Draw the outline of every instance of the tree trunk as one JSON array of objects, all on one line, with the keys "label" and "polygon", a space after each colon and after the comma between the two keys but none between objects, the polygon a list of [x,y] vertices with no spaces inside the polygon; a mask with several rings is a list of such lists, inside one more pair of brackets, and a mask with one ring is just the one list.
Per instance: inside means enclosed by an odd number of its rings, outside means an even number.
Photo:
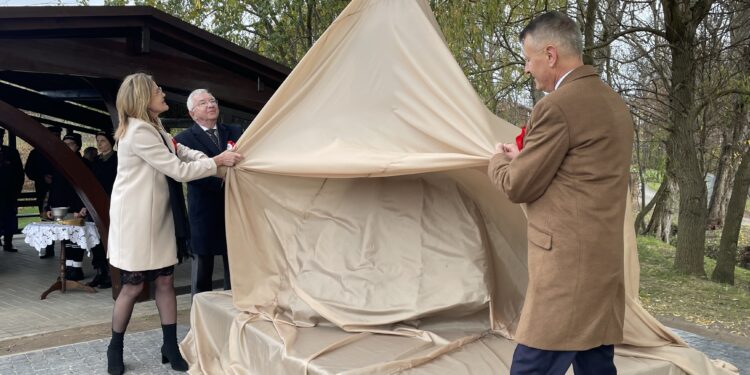
[{"label": "tree trunk", "polygon": [[729,165],[731,154],[730,135],[726,129],[722,138],[721,149],[713,184],[712,190],[710,193],[707,228],[711,230],[722,227],[723,216],[721,212],[722,206],[721,204],[724,200],[725,187],[727,182],[727,176],[731,173],[727,170]]},{"label": "tree trunk", "polygon": [[712,281],[730,284],[734,285],[734,272],[737,261],[737,252],[739,235],[744,214],[745,203],[747,199],[748,190],[750,187],[750,149],[743,155],[740,166],[735,176],[735,184],[731,196],[721,237],[717,260],[717,264],[711,276]]},{"label": "tree trunk", "polygon": [[678,232],[674,265],[678,272],[704,277],[705,224],[707,219],[706,188],[694,149],[694,143],[692,135],[678,127],[673,132],[667,148],[669,157],[674,164],[679,196]]},{"label": "tree trunk", "polygon": [[583,59],[584,64],[590,65],[594,65],[594,52],[593,48],[594,44],[594,32],[596,24],[596,12],[598,5],[598,0],[589,0],[586,7],[583,22],[578,24],[583,26],[582,33],[584,46]]},{"label": "tree trunk", "polygon": [[629,188],[631,203],[631,207],[634,213],[639,211],[641,207],[640,193],[642,184],[640,183],[639,176],[637,172],[631,172],[629,182]]},{"label": "tree trunk", "polygon": [[723,130],[721,150],[716,173],[708,211],[709,213],[707,225],[708,229],[716,229],[722,227],[727,206],[732,191],[733,179],[736,174],[737,162],[736,154],[740,154],[744,152],[742,142],[744,138],[742,134],[746,125],[740,115],[736,113],[733,124]]},{"label": "tree trunk", "polygon": [[665,207],[661,222],[659,226],[658,238],[665,243],[670,243],[672,231],[673,216],[677,205],[675,197],[679,195],[676,183],[675,183],[673,178],[670,178],[668,182],[669,184],[668,189],[669,193],[665,200]]},{"label": "tree trunk", "polygon": [[721,218],[721,222],[720,226],[723,227],[726,214],[731,195],[733,191],[734,181],[739,164],[739,160],[735,160],[737,157],[733,157],[729,168],[727,168],[728,172],[725,174],[727,175],[725,179],[724,190],[722,194],[721,200],[717,203],[718,207],[718,214]]},{"label": "tree trunk", "polygon": [[705,231],[707,216],[706,188],[697,153],[698,149],[695,140],[697,125],[695,110],[695,83],[696,77],[695,40],[697,27],[708,13],[714,0],[699,0],[691,6],[686,6],[684,2],[662,0],[667,40],[670,44],[671,59],[669,97],[671,126],[667,144],[667,155],[673,164],[676,180],[679,190],[679,211],[678,222],[679,230],[676,243],[675,269],[681,273],[705,277],[704,263]]},{"label": "tree trunk", "polygon": [[[717,264],[711,275],[713,281],[730,284],[734,284],[734,273],[737,260],[738,240],[744,214],[745,205],[750,184],[750,149],[746,145],[746,138],[743,134],[750,126],[750,109],[745,97],[738,95],[735,99],[734,122],[736,131],[735,145],[742,145],[742,158],[739,166],[734,176],[732,191],[725,217],[717,260]],[[750,73],[750,63],[747,59],[747,55],[750,51],[750,44],[747,39],[750,35],[750,28],[746,27],[750,19],[750,10],[738,4],[734,5],[741,7],[734,13],[732,24],[739,27],[733,27],[732,40],[736,43],[741,43],[744,47],[735,52],[735,57],[738,62],[738,71],[746,77]]]},{"label": "tree trunk", "polygon": [[[653,209],[656,204],[664,199],[667,193],[666,191],[669,185],[663,180],[659,188],[649,203],[645,205],[643,209],[640,211],[635,220],[635,227],[636,233],[641,234],[646,234],[648,228],[643,224],[646,215]],[[664,179],[668,178],[665,175]],[[645,196],[644,201],[645,203]]]},{"label": "tree trunk", "polygon": [[[651,235],[665,242],[669,242],[671,231],[671,226],[674,210],[674,197],[677,193],[675,187],[674,178],[670,176],[666,173],[659,190],[662,192],[659,201],[657,201],[652,215],[646,230],[645,234]],[[654,200],[657,200],[655,195]]]}]

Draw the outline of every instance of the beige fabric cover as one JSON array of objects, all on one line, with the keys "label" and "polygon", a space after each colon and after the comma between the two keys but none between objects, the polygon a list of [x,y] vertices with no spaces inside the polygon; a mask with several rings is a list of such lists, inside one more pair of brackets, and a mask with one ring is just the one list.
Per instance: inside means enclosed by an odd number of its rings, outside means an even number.
[{"label": "beige fabric cover", "polygon": [[[313,328],[296,328],[280,320],[272,321],[261,317],[250,319],[233,306],[231,294],[227,292],[212,292],[195,295],[191,315],[191,333],[182,346],[183,354],[191,359],[191,374],[305,374],[380,374],[398,373],[414,375],[458,374],[488,375],[507,374],[516,344],[497,334],[485,332],[488,314],[480,314],[463,318],[458,325],[447,320],[435,319],[421,322],[420,331],[406,325],[396,328],[412,336],[403,336],[363,333],[349,333],[325,322]],[[686,373],[671,362],[644,357],[644,352],[633,352],[623,346],[616,348],[615,362],[619,375],[682,375]],[[664,346],[647,352],[657,358],[669,355],[681,358],[685,365],[698,369],[696,373],[712,373],[706,366],[713,366],[699,353],[686,347]],[[429,334],[419,334],[428,330]]]},{"label": "beige fabric cover", "polygon": [[[215,175],[217,171],[215,162],[202,153],[180,145],[175,156],[171,135],[143,121],[131,118],[128,122],[128,129],[118,142],[118,167],[111,197],[108,257],[112,266],[129,271],[153,270],[177,264],[177,253],[173,219],[169,201],[169,191],[165,175],[182,182]],[[168,141],[165,146],[162,136]]]},{"label": "beige fabric cover", "polygon": [[[525,216],[522,207],[509,202],[491,186],[485,171],[495,142],[512,140],[519,130],[486,110],[446,47],[427,3],[421,0],[354,0],[296,67],[236,145],[246,159],[226,175],[226,219],[234,305],[236,309],[232,325],[220,313],[235,310],[215,307],[209,299],[196,298],[192,313],[192,329],[181,346],[194,374],[303,374],[306,364],[328,353],[346,353],[349,360],[317,373],[376,374],[404,371],[414,374],[483,374],[488,363],[476,359],[491,353],[444,357],[450,350],[483,351],[484,344],[466,346],[484,336],[513,338],[527,285]],[[710,365],[705,356],[682,346],[683,342],[642,309],[638,301],[638,263],[631,216],[626,217],[626,293],[625,344],[617,350],[627,356],[652,357],[673,361],[689,374],[729,374]],[[493,345],[507,366],[514,345],[502,340]],[[631,373],[628,362],[617,359],[623,373]],[[425,344],[414,346],[414,338]]]}]

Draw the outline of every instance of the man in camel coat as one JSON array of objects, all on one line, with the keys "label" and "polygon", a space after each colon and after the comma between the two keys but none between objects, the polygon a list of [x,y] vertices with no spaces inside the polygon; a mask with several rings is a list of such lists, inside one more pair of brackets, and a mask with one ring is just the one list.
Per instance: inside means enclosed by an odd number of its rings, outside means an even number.
[{"label": "man in camel coat", "polygon": [[572,363],[576,375],[593,374],[602,375],[617,374],[613,361],[614,345],[622,341],[624,312],[623,226],[633,134],[632,118],[623,99],[602,81],[594,68],[583,64],[581,34],[575,22],[560,12],[550,12],[533,19],[520,35],[525,59],[525,71],[533,77],[536,88],[549,93],[533,107],[521,152],[515,144],[498,144],[489,166],[489,175],[493,183],[514,203],[527,203],[528,229],[528,288],[515,338],[518,344],[513,359],[511,374],[564,374]]}]

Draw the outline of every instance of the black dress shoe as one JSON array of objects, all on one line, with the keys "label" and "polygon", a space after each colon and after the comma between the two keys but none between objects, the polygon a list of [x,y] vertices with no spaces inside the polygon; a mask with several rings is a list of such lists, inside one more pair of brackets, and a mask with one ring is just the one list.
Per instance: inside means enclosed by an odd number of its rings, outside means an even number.
[{"label": "black dress shoe", "polygon": [[86,285],[90,287],[95,287],[93,288],[100,286],[102,282],[102,278],[101,273],[97,273],[93,279],[89,282]]},{"label": "black dress shoe", "polygon": [[44,254],[39,256],[40,259],[44,259],[54,257],[54,252],[45,252]]}]

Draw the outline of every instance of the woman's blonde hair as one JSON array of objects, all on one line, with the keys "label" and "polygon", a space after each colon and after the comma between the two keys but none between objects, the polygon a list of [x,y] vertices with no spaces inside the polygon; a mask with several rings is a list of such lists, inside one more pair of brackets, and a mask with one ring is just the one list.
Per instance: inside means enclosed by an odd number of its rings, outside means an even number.
[{"label": "woman's blonde hair", "polygon": [[149,114],[148,109],[152,94],[152,89],[156,84],[152,76],[144,73],[135,73],[125,77],[118,91],[116,99],[116,106],[118,114],[118,126],[115,135],[115,139],[119,140],[124,135],[127,130],[128,124],[128,119],[133,118],[141,120],[151,124],[158,129],[163,129],[160,119],[156,115],[152,118]]}]

